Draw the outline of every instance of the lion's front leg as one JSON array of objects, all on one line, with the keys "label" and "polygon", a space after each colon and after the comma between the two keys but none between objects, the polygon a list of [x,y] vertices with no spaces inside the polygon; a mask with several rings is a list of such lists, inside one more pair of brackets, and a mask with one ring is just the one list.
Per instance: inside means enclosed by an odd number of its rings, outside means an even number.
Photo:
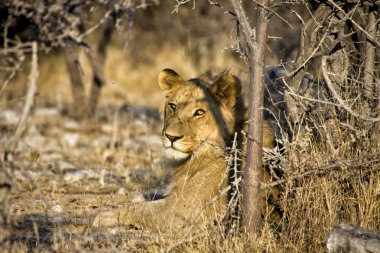
[{"label": "lion's front leg", "polygon": [[159,200],[157,201],[149,201],[137,203],[133,203],[125,207],[114,210],[99,212],[95,217],[92,223],[92,227],[99,228],[106,227],[127,226],[140,227],[144,227],[148,224],[155,224],[151,222],[156,220],[158,216],[162,214],[165,204],[165,200]]}]

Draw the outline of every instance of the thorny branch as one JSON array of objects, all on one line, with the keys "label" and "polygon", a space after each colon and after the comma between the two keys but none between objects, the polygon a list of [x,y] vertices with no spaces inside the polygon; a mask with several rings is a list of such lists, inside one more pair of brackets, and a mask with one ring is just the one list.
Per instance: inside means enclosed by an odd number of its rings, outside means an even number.
[{"label": "thorny branch", "polygon": [[355,112],[349,107],[348,107],[339,95],[338,93],[335,89],[331,81],[327,72],[326,59],[328,58],[325,56],[323,56],[321,66],[322,72],[326,85],[329,89],[333,96],[338,102],[340,107],[341,107],[355,117],[365,121],[376,122],[380,121],[380,118],[376,118],[368,117],[361,115]]},{"label": "thorny branch", "polygon": [[[173,9],[172,13],[177,13],[179,12],[179,8],[180,6],[185,4],[191,1],[192,0],[176,0],[177,4],[174,7],[174,11]],[[197,1],[193,0],[193,7],[191,8],[195,9],[195,2]]]},{"label": "thorny branch", "polygon": [[306,60],[293,71],[286,76],[291,77],[292,77],[296,75],[301,69],[305,68],[306,64],[314,57],[322,45],[326,37],[326,34],[324,34],[319,43],[315,48],[313,51]]},{"label": "thorny branch", "polygon": [[272,1],[271,7],[266,6],[266,4],[263,4],[256,0],[253,0],[253,2],[264,9],[268,12],[268,19],[269,19],[271,14],[273,14],[292,29],[294,29],[294,27],[293,25],[288,22],[290,21],[288,21],[275,11],[276,8],[279,7],[280,3],[274,4],[274,1]]},{"label": "thorny branch", "polygon": [[[380,42],[379,42],[369,33],[362,27],[353,19],[349,17],[348,18],[352,23],[355,27],[357,27],[360,31],[364,33],[368,39],[369,40],[373,43],[378,47],[380,47]],[[332,0],[328,0],[329,4],[330,3],[337,9],[341,12],[345,14],[347,14],[346,13],[342,8]]]},{"label": "thorny branch", "polygon": [[[380,161],[380,152],[376,152],[378,153],[375,153],[351,159],[347,159],[338,161],[332,164],[322,166],[308,170],[304,172],[292,175],[286,178],[274,181],[269,183],[265,183],[261,186],[263,189],[277,186],[298,178],[302,178],[306,176],[315,175],[322,173],[323,173],[330,170],[339,169],[343,166],[348,166],[346,167],[352,168],[373,164]],[[374,159],[366,161],[362,161],[366,159],[371,159],[369,158],[374,158]],[[358,160],[360,161],[362,162],[358,162]]]}]

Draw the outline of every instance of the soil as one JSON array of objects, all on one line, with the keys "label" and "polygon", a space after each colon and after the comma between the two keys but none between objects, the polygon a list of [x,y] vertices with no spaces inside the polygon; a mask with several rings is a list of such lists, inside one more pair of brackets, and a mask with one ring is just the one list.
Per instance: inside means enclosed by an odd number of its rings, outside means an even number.
[{"label": "soil", "polygon": [[[59,107],[45,107],[37,108],[30,120],[27,132],[20,142],[16,151],[10,158],[10,162],[4,163],[13,177],[13,186],[10,198],[12,229],[12,238],[16,248],[31,251],[37,250],[64,249],[71,250],[76,249],[85,250],[95,243],[108,244],[121,235],[127,232],[129,228],[118,229],[118,233],[108,231],[95,231],[88,226],[78,227],[68,226],[61,219],[77,217],[87,217],[91,219],[91,215],[99,211],[119,208],[131,201],[141,201],[160,191],[165,185],[165,178],[168,172],[165,168],[165,159],[160,137],[161,124],[158,109],[124,106],[120,108],[105,106],[98,109],[95,119],[76,121],[65,115]],[[9,109],[0,113],[3,140],[9,137],[16,125],[19,112]],[[123,243],[117,242],[118,247],[123,247]]]}]

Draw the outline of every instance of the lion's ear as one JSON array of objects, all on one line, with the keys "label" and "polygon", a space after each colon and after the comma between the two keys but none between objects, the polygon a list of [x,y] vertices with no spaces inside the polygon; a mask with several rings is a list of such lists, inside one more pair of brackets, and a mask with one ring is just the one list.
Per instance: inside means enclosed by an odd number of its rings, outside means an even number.
[{"label": "lion's ear", "polygon": [[241,83],[238,77],[234,75],[228,74],[221,77],[212,85],[211,90],[212,93],[220,102],[225,104],[228,109],[232,109],[235,105],[240,94],[242,89]]},{"label": "lion's ear", "polygon": [[169,69],[164,69],[159,73],[158,80],[159,85],[161,89],[167,93],[169,93],[173,92],[179,88],[183,83],[184,82],[183,78],[179,75],[173,70]]}]

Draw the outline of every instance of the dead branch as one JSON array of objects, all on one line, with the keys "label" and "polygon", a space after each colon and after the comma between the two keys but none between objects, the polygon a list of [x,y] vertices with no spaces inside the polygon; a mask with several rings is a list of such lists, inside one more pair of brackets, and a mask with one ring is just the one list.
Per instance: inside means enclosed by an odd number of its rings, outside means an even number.
[{"label": "dead branch", "polygon": [[[256,31],[252,29],[249,23],[249,20],[242,6],[240,1],[233,0],[232,3],[233,7],[235,11],[235,14],[237,18],[242,31],[247,42],[250,48],[256,48],[256,41],[255,43]],[[250,52],[254,54],[256,52]]]},{"label": "dead branch", "polygon": [[32,51],[31,70],[28,79],[28,85],[25,104],[24,104],[21,116],[18,122],[14,135],[10,139],[5,154],[5,158],[7,157],[7,153],[12,152],[16,147],[20,139],[26,128],[27,120],[32,108],[34,103],[34,99],[37,87],[37,81],[39,73],[38,72],[38,65],[37,46],[37,42],[32,42]]},{"label": "dead branch", "polygon": [[[32,53],[32,46],[33,42],[22,42],[21,44],[16,46],[5,48],[0,50],[0,55],[2,55],[15,54],[20,52],[23,53]],[[46,51],[50,49],[49,47],[46,47],[39,45],[39,51]]]},{"label": "dead branch", "polygon": [[[380,156],[380,152],[376,152],[378,153],[375,153],[359,157],[356,157],[352,159],[346,159],[338,161],[332,164],[322,166],[312,169],[306,171],[302,173],[298,173],[290,176],[286,178],[274,181],[270,183],[261,184],[263,189],[277,186],[298,178],[302,178],[308,176],[321,174],[331,170],[338,169],[339,169],[343,166],[350,167],[348,168],[353,168],[367,165],[375,163],[380,161],[379,154]],[[358,161],[373,158],[374,157],[376,158],[371,160],[359,162]]]},{"label": "dead branch", "polygon": [[324,101],[319,99],[315,99],[304,96],[299,95],[295,93],[292,91],[288,91],[287,93],[292,96],[303,100],[307,100],[309,101],[318,103],[323,104],[330,105],[338,107],[340,107],[340,105],[336,103],[333,103],[328,101]]},{"label": "dead branch", "polygon": [[[192,0],[176,0],[177,4],[174,7],[173,12],[172,10],[171,14],[176,13],[180,12],[179,11],[180,6],[185,4],[191,1]],[[195,0],[193,0],[193,5],[192,9],[195,9]]]},{"label": "dead branch", "polygon": [[[270,15],[273,14],[292,29],[294,29],[294,26],[288,22],[288,21],[275,11],[275,7],[277,7],[281,4],[279,3],[275,4],[273,0],[272,3],[273,4],[270,8],[264,4],[259,2],[260,1],[254,0],[252,1],[257,4],[259,6],[265,9],[269,14]],[[269,17],[271,16],[267,16]]]},{"label": "dead branch", "polygon": [[307,63],[316,56],[317,53],[325,39],[326,38],[326,34],[324,34],[318,45],[315,48],[308,57],[308,58],[304,60],[304,62],[299,65],[296,69],[287,75],[287,77],[292,77],[296,75],[301,69],[304,69]]},{"label": "dead branch", "polygon": [[242,156],[241,152],[238,148],[237,132],[236,131],[234,135],[234,139],[231,150],[228,163],[230,168],[230,186],[231,186],[228,206],[227,207],[227,214],[225,218],[229,224],[231,228],[236,228],[240,227],[239,224],[239,214],[236,213],[239,207],[239,203],[241,199],[240,183],[242,178],[241,173],[239,170],[239,165],[240,157]]},{"label": "dead branch", "polygon": [[334,30],[337,31],[338,35],[335,39],[326,42],[327,45],[324,45],[324,48],[319,48],[322,49],[318,52],[314,54],[312,58],[315,58],[320,57],[324,55],[329,55],[336,46],[356,33],[356,32],[347,33],[347,34],[344,32],[346,23],[350,16],[352,16],[356,9],[354,7],[353,9],[346,13],[344,16],[340,17],[337,14],[336,17],[340,19],[338,20],[334,19],[334,25],[333,23],[333,19],[331,20],[330,21],[330,25],[329,23],[328,28],[324,34],[325,37],[328,34],[332,35],[331,34]]},{"label": "dead branch", "polygon": [[82,40],[85,36],[86,37],[93,32],[98,29],[101,25],[109,20],[111,15],[113,12],[113,10],[108,10],[110,11],[107,11],[100,21],[95,24],[95,25],[91,27],[87,30],[78,36],[78,39]]},{"label": "dead branch", "polygon": [[306,73],[306,68],[310,61],[315,58],[318,52],[322,47],[322,43],[328,35],[328,30],[324,31],[322,39],[319,39],[320,32],[323,27],[323,24],[328,21],[332,13],[332,9],[328,6],[324,4],[321,4],[314,14],[305,24],[302,29],[300,37],[300,45],[296,59],[295,64],[294,62],[293,67],[294,71],[286,76],[292,80],[291,84],[293,88],[297,91]]},{"label": "dead branch", "polygon": [[[371,41],[372,43],[376,45],[376,47],[380,47],[380,42],[379,42],[368,32],[362,27],[353,19],[349,17],[348,18],[352,23],[355,27],[356,27],[362,32],[366,35],[367,39]],[[337,4],[332,0],[328,0],[329,3],[333,5],[336,9],[345,14],[347,13]]]},{"label": "dead branch", "polygon": [[376,122],[380,121],[380,118],[374,118],[365,116],[358,114],[355,112],[349,107],[348,107],[339,95],[335,89],[328,75],[327,70],[326,61],[327,57],[325,56],[322,57],[321,67],[323,76],[326,84],[333,96],[338,102],[340,106],[348,112],[355,117],[360,119],[363,120],[371,122]]},{"label": "dead branch", "polygon": [[19,56],[20,55],[19,59],[12,68],[11,72],[8,77],[4,82],[0,90],[0,97],[2,96],[9,83],[16,75],[21,68],[25,57],[24,56],[21,52],[18,52]]}]

